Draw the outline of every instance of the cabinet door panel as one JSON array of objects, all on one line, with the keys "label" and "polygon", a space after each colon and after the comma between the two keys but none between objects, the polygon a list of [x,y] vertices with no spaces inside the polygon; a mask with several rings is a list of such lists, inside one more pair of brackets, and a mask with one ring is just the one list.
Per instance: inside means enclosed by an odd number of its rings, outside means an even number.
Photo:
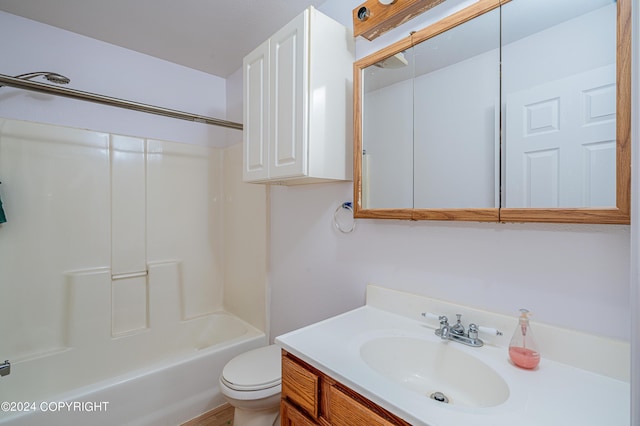
[{"label": "cabinet door panel", "polygon": [[293,361],[286,357],[282,357],[282,397],[293,402],[309,413],[312,417],[318,417],[319,413],[319,377]]},{"label": "cabinet door panel", "polygon": [[306,148],[306,131],[307,97],[306,90],[308,86],[307,71],[307,61],[308,27],[309,12],[308,10],[276,33],[271,39],[271,101],[270,160],[270,178],[298,176],[302,175],[307,173]]},{"label": "cabinet door panel", "polygon": [[314,426],[318,424],[308,418],[302,413],[298,411],[295,407],[283,400],[281,404],[281,426]]},{"label": "cabinet door panel", "polygon": [[330,403],[329,418],[331,424],[340,425],[356,425],[379,426],[393,426],[394,424],[379,416],[369,409],[335,387],[329,387],[329,405]]},{"label": "cabinet door panel", "polygon": [[244,144],[243,161],[243,180],[248,181],[262,180],[268,178],[268,161],[269,115],[269,42],[267,41],[245,57],[243,62],[244,78],[244,123],[243,140]]}]

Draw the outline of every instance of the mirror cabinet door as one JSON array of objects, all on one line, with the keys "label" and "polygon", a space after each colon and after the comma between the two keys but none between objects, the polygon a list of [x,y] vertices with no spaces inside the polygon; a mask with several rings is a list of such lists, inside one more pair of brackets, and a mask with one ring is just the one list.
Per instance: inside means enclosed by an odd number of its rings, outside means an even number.
[{"label": "mirror cabinet door", "polygon": [[612,208],[616,206],[616,3],[611,0],[515,0],[502,6],[502,42],[503,180],[503,206],[510,208]]},{"label": "mirror cabinet door", "polygon": [[489,12],[472,19],[464,13],[456,14],[440,25],[436,31],[424,30],[407,39],[404,47],[389,54],[384,51],[356,64],[355,86],[357,95],[355,110],[362,124],[356,123],[355,209],[357,217],[384,217],[410,219],[436,219],[498,221],[499,199],[500,14],[496,2],[481,0],[479,10],[490,3]]},{"label": "mirror cabinet door", "polygon": [[413,103],[414,99],[413,70],[413,54],[410,48],[365,68],[362,72],[362,150],[360,154],[362,161],[362,207],[368,209],[413,209]]},{"label": "mirror cabinet door", "polygon": [[418,209],[474,209],[499,207],[499,171],[500,133],[499,129],[500,85],[500,9],[495,9],[476,18],[417,44],[414,48],[414,113],[413,143],[414,197],[413,208]]}]

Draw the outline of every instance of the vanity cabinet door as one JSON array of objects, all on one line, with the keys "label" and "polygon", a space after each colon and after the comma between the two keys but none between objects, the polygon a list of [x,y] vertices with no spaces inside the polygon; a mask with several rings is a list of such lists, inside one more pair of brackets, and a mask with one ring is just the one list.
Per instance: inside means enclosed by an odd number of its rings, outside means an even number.
[{"label": "vanity cabinet door", "polygon": [[379,426],[392,426],[397,425],[378,415],[362,403],[357,401],[335,386],[331,386],[328,391],[329,403],[329,420],[332,425],[356,425]]},{"label": "vanity cabinet door", "polygon": [[320,380],[319,376],[294,361],[288,357],[283,356],[282,361],[282,396],[283,400],[288,400],[300,407],[310,415],[316,419],[319,415],[319,392]]},{"label": "vanity cabinet door", "polygon": [[306,415],[299,411],[292,405],[285,401],[282,401],[281,406],[281,426],[314,426],[319,425],[308,418]]}]

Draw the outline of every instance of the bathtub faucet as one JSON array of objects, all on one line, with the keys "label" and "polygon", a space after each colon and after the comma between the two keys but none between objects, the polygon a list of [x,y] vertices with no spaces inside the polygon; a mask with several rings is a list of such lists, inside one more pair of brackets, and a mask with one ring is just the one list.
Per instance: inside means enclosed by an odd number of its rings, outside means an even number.
[{"label": "bathtub faucet", "polygon": [[10,374],[10,370],[11,366],[10,362],[7,360],[3,362],[5,363],[0,364],[0,377],[5,376]]}]

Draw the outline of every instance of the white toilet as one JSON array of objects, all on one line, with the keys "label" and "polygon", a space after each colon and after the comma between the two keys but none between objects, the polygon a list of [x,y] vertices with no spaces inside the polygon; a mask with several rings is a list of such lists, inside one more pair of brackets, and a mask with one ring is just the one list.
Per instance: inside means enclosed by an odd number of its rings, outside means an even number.
[{"label": "white toilet", "polygon": [[273,426],[279,424],[279,414],[281,387],[281,348],[275,344],[243,353],[230,360],[225,366],[219,380],[221,391],[227,401],[235,408],[234,415],[234,426]]}]

